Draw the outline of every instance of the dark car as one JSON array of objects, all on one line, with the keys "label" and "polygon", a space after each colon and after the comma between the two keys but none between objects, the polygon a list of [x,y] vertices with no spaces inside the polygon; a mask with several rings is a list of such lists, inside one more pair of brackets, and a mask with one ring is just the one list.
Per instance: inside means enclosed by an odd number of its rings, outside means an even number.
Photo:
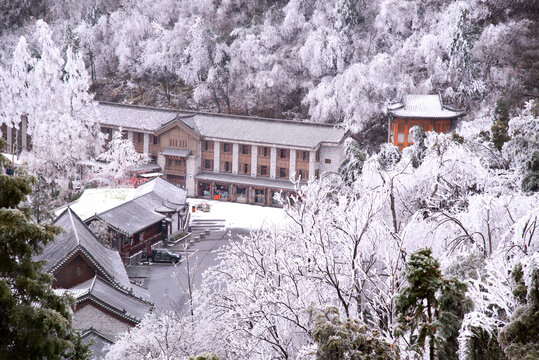
[{"label": "dark car", "polygon": [[177,263],[181,260],[181,255],[176,253],[174,253],[166,249],[153,249],[149,258],[150,261],[155,262],[168,262]]}]

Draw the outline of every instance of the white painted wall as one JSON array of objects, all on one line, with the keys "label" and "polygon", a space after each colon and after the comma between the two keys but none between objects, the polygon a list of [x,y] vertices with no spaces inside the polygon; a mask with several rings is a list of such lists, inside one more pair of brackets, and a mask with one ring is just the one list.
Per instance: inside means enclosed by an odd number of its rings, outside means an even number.
[{"label": "white painted wall", "polygon": [[[321,145],[320,150],[320,174],[327,172],[338,172],[340,165],[344,158],[344,151],[343,144],[339,145],[340,146]],[[329,164],[326,163],[326,159],[330,159],[331,163]]]},{"label": "white painted wall", "polygon": [[256,177],[257,175],[257,162],[258,150],[258,146],[256,145],[252,145],[251,148],[251,175],[252,177]]},{"label": "white painted wall", "polygon": [[239,154],[239,146],[237,143],[233,143],[232,150],[232,174],[238,174],[238,170]]},{"label": "white painted wall", "polygon": [[214,141],[214,164],[213,171],[215,172],[219,172],[220,164],[220,142],[218,141]]},{"label": "white painted wall", "polygon": [[275,179],[276,177],[276,166],[277,148],[275,147],[271,147],[270,150],[270,177],[271,179]]}]

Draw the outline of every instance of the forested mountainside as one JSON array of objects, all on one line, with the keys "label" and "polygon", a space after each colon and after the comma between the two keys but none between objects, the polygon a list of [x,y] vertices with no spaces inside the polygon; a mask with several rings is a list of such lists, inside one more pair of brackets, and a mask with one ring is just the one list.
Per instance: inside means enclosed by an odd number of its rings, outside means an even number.
[{"label": "forested mountainside", "polygon": [[178,107],[230,113],[292,118],[307,118],[321,122],[346,122],[359,128],[381,122],[383,105],[408,92],[441,93],[445,101],[467,109],[470,117],[489,114],[498,98],[504,98],[514,115],[526,100],[537,96],[539,40],[536,16],[539,11],[539,2],[531,0],[473,0],[467,1],[445,0],[260,0],[104,0],[82,1],[56,0],[8,0],[0,6],[0,64],[9,65],[13,51],[21,35],[26,36],[30,46],[39,47],[35,29],[37,19],[43,18],[52,29],[54,41],[66,51],[70,45],[81,53],[94,83],[93,89],[98,99],[140,104]]}]

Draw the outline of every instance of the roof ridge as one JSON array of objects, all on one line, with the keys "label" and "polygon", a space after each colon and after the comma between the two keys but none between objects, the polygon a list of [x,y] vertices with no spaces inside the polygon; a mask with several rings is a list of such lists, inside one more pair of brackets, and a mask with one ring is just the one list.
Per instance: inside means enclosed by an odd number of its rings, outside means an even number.
[{"label": "roof ridge", "polygon": [[67,209],[70,217],[70,219],[71,223],[76,240],[78,245],[82,245],[81,244],[77,229],[76,230],[75,224],[73,218],[73,212],[70,207],[69,205]]},{"label": "roof ridge", "polygon": [[97,272],[94,276],[93,281],[92,279],[92,283],[89,290],[90,293],[93,289],[97,278]]},{"label": "roof ridge", "polygon": [[[219,113],[209,112],[179,109],[163,108],[152,106],[125,104],[103,101],[99,101],[100,104],[122,107],[127,107],[144,110],[153,110],[169,112],[175,112],[179,115],[182,113],[194,115],[206,115],[224,118],[232,118],[249,120],[268,121],[280,122],[297,124],[310,125],[325,127],[331,127],[333,128],[340,123],[331,124],[329,123],[323,123],[311,121],[292,120],[286,119],[253,116]],[[185,124],[185,122],[175,118],[161,125],[160,128],[165,125],[170,123],[173,121],[178,120]]]}]

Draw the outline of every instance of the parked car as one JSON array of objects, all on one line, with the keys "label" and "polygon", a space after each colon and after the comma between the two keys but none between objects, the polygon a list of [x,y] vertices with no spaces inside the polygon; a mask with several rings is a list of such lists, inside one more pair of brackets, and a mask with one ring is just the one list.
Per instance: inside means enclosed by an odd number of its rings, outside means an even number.
[{"label": "parked car", "polygon": [[153,249],[149,258],[150,261],[155,262],[168,262],[177,263],[181,260],[181,255],[170,251],[167,249]]}]

